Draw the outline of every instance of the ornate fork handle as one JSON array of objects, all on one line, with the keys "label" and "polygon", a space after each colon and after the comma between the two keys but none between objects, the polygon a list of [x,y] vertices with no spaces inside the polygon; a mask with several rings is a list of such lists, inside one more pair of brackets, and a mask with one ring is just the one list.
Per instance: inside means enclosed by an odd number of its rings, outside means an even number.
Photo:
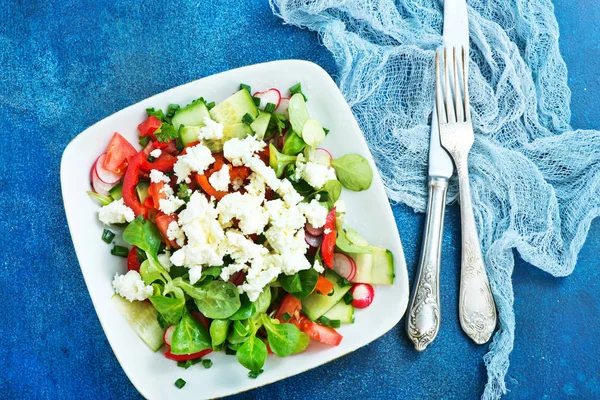
[{"label": "ornate fork handle", "polygon": [[485,268],[475,223],[468,173],[467,158],[466,154],[458,154],[454,153],[457,173],[459,181],[462,241],[461,264],[461,275],[459,309],[459,317],[462,329],[478,344],[486,343],[490,338],[496,326],[497,316],[494,302]]},{"label": "ornate fork handle", "polygon": [[406,322],[406,329],[417,350],[422,351],[434,340],[439,330],[441,318],[441,312],[439,290],[439,282],[441,247],[443,228],[443,220],[448,179],[441,177],[430,177],[429,182],[429,187],[427,213],[419,266]]}]

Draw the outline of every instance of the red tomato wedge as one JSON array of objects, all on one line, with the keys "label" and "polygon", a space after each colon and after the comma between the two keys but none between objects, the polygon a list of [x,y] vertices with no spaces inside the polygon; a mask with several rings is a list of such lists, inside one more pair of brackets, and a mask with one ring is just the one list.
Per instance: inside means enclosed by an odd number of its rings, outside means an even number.
[{"label": "red tomato wedge", "polygon": [[145,121],[138,125],[138,129],[140,133],[140,137],[151,136],[153,140],[156,140],[154,133],[162,124],[160,120],[154,116],[151,116],[145,120]]},{"label": "red tomato wedge", "polygon": [[343,337],[343,336],[333,329],[316,323],[309,320],[307,317],[301,316],[300,323],[300,329],[310,337],[322,343],[335,346],[339,345]]},{"label": "red tomato wedge", "polygon": [[107,153],[102,166],[107,170],[118,174],[122,174],[127,166],[127,162],[139,152],[122,136],[118,133],[115,132],[107,148],[106,153]]},{"label": "red tomato wedge", "polygon": [[170,223],[177,220],[177,216],[173,214],[169,214],[169,215],[160,213],[162,214],[155,216],[155,223],[162,236],[166,243],[167,243],[173,248],[179,248],[179,245],[173,240],[169,240],[167,233],[168,227]]},{"label": "red tomato wedge", "polygon": [[158,210],[160,205],[160,200],[166,200],[168,196],[163,190],[166,184],[162,181],[157,183],[152,181],[148,189],[148,193],[152,200],[153,204],[153,208]]},{"label": "red tomato wedge", "polygon": [[132,271],[131,270],[139,272],[140,268],[140,263],[137,254],[137,247],[133,246],[130,251],[127,258],[127,267],[128,271]]},{"label": "red tomato wedge", "polygon": [[295,319],[299,316],[299,312],[300,312],[302,308],[302,304],[300,300],[288,293],[284,296],[278,309],[274,317],[281,322],[292,322],[292,320],[286,321],[284,320],[283,315],[287,313],[291,318]]},{"label": "red tomato wedge", "polygon": [[145,157],[140,167],[141,171],[149,172],[154,169],[154,170],[158,170],[162,172],[168,172],[172,171],[175,164],[178,158],[166,152],[163,152],[159,157],[152,162],[149,162]]}]

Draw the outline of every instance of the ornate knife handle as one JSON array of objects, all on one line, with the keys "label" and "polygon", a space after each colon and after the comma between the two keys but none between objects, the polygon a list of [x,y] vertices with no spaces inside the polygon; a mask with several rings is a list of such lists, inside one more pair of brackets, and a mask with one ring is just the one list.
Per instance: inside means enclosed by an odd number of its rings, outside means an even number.
[{"label": "ornate knife handle", "polygon": [[416,280],[414,285],[406,323],[406,329],[409,336],[418,351],[424,350],[436,337],[440,327],[440,307],[439,284],[440,262],[446,194],[448,186],[448,179],[441,177],[430,177],[428,184],[428,202],[426,214],[426,220],[420,260]]},{"label": "ornate knife handle", "polygon": [[495,305],[484,264],[475,222],[468,174],[467,157],[463,156],[455,160],[459,180],[462,242],[460,295],[459,306],[459,318],[463,331],[478,344],[486,343],[490,338],[496,326],[497,318]]}]

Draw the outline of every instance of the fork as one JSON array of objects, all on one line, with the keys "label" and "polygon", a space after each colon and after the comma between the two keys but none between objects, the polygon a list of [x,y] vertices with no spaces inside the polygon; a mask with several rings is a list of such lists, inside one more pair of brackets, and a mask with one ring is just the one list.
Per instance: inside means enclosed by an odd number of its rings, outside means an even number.
[{"label": "fork", "polygon": [[[496,326],[497,316],[494,302],[484,264],[474,217],[468,171],[468,154],[474,142],[474,135],[470,113],[468,89],[468,51],[463,47],[459,47],[460,59],[457,59],[457,47],[443,49],[443,80],[440,73],[440,50],[436,51],[436,101],[441,145],[448,151],[454,161],[459,181],[462,247],[461,254],[461,275],[459,301],[459,319],[463,331],[478,344],[486,343],[490,338]],[[452,77],[453,88],[450,83]]]}]

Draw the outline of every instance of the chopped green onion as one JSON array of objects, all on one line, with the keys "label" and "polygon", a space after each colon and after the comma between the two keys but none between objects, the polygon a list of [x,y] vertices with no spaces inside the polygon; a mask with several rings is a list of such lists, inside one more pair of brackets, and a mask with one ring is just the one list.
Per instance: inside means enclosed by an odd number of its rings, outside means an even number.
[{"label": "chopped green onion", "polygon": [[330,320],[329,325],[329,327],[334,328],[339,328],[341,326],[341,322],[338,318],[337,320]]},{"label": "chopped green onion", "polygon": [[178,185],[177,196],[180,200],[189,201],[190,193],[189,187],[184,183]]},{"label": "chopped green onion", "polygon": [[325,135],[329,134],[330,130],[324,127],[323,128],[323,129],[325,133]]},{"label": "chopped green onion", "polygon": [[260,106],[261,99],[257,97],[252,96],[252,99],[254,103],[257,107]]},{"label": "chopped green onion", "polygon": [[177,366],[182,368],[187,369],[192,366],[204,360],[200,359],[202,358],[197,358],[195,359],[183,361],[179,361],[177,362]]},{"label": "chopped green onion", "polygon": [[251,93],[251,87],[248,85],[241,83],[240,86],[240,90],[245,89],[249,92],[247,93]]},{"label": "chopped green onion", "polygon": [[248,373],[248,377],[252,379],[256,379],[259,375],[263,373],[265,371],[262,369],[260,369],[256,371],[251,371]]},{"label": "chopped green onion", "polygon": [[344,295],[343,299],[345,304],[351,304],[354,299],[351,293],[349,292],[348,292]]},{"label": "chopped green onion", "polygon": [[107,243],[110,244],[114,238],[115,236],[115,234],[111,231],[105,228],[102,234],[102,240]]},{"label": "chopped green onion", "polygon": [[213,101],[207,104],[206,105],[207,109],[210,110],[215,107],[216,103]]},{"label": "chopped green onion", "polygon": [[247,124],[250,125],[254,120],[254,118],[248,113],[246,113],[242,118],[242,122]]},{"label": "chopped green onion", "polygon": [[320,317],[320,323],[324,325],[327,325],[330,321],[331,320],[327,317],[323,315],[323,316]]},{"label": "chopped green onion", "polygon": [[155,161],[155,157],[152,156],[148,156],[147,161],[151,163]]},{"label": "chopped green onion", "polygon": [[184,387],[186,385],[186,381],[181,378],[178,378],[175,382],[175,386],[180,389]]},{"label": "chopped green onion", "polygon": [[301,84],[300,82],[296,84],[289,88],[291,95],[292,96],[297,93],[299,93],[303,95],[305,101],[307,101],[307,99],[303,92],[302,91]]},{"label": "chopped green onion", "polygon": [[289,320],[292,318],[290,314],[286,312],[282,315],[283,320],[287,322]]},{"label": "chopped green onion", "polygon": [[272,103],[267,103],[264,109],[265,112],[273,113],[275,111],[276,107],[276,105]]},{"label": "chopped green onion", "polygon": [[212,360],[208,359],[204,359],[203,361],[202,359],[202,365],[207,369],[211,368],[213,364]]},{"label": "chopped green onion", "polygon": [[347,286],[351,285],[349,281],[346,279],[342,277],[341,276],[338,280],[338,285],[344,287],[342,286]]},{"label": "chopped green onion", "polygon": [[91,191],[87,191],[88,196],[89,196],[94,199],[101,203],[104,206],[109,204],[113,201],[112,197],[108,196],[103,196],[97,193]]},{"label": "chopped green onion", "polygon": [[111,254],[117,256],[126,258],[128,256],[129,252],[128,248],[123,246],[115,245],[111,251]]},{"label": "chopped green onion", "polygon": [[326,296],[330,297],[334,295],[333,294],[335,293],[335,288],[331,290],[331,292]]}]

